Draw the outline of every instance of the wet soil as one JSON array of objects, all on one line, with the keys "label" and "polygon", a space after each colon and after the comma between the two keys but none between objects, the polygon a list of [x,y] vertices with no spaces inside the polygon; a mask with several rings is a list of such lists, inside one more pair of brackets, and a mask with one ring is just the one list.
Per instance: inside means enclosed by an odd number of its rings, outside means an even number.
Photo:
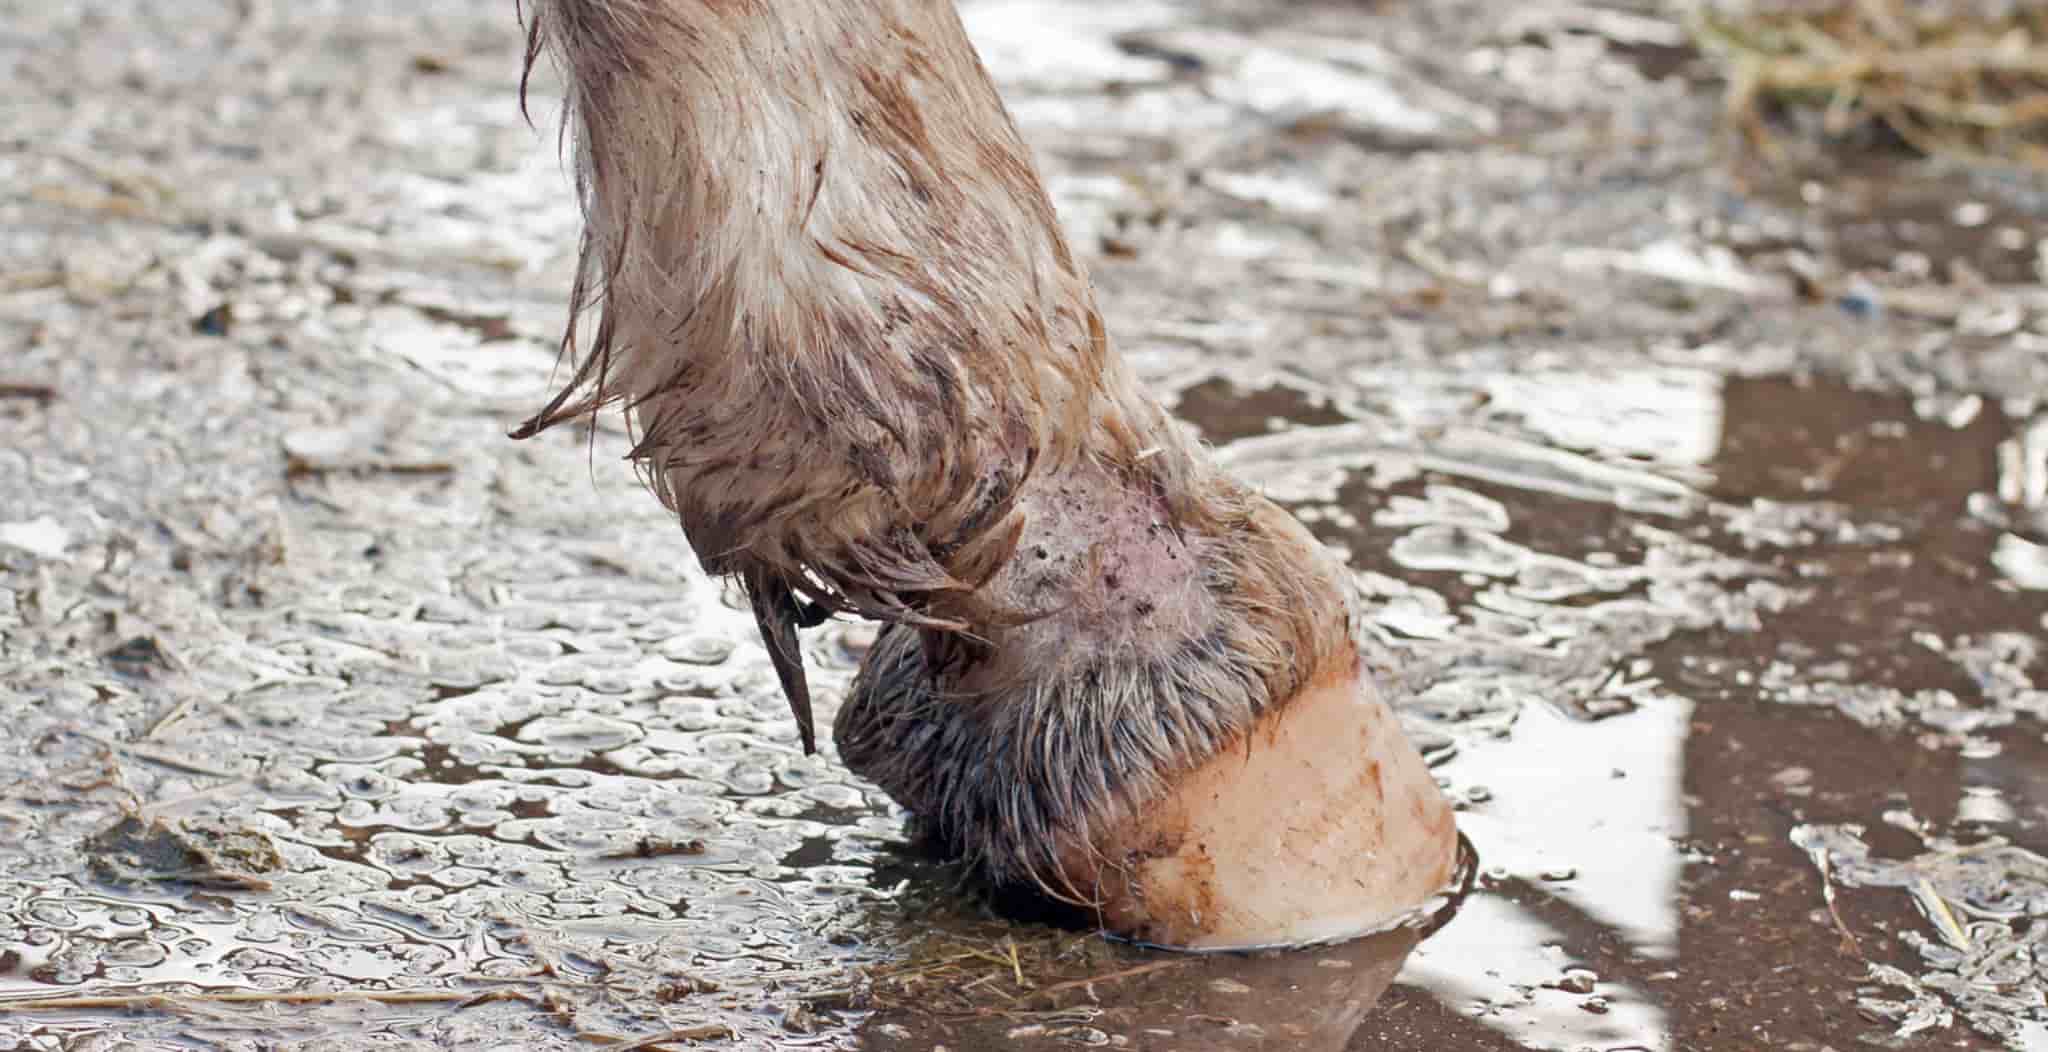
[{"label": "wet soil", "polygon": [[[1113,944],[972,887],[917,850],[888,801],[825,755],[806,758],[747,617],[623,466],[616,426],[513,444],[502,437],[546,392],[578,224],[539,93],[540,131],[518,116],[516,23],[499,4],[0,4],[0,68],[15,91],[0,169],[0,923],[0,1046],[29,1048],[532,1047],[1335,1049],[2048,1049],[2048,293],[2038,286],[2046,186],[1870,152],[1761,171],[1723,148],[1716,83],[1664,6],[1636,3],[1104,4],[979,0],[965,10],[1095,271],[1110,326],[1137,370],[1234,465],[1347,553],[1391,694],[1455,800],[1478,858],[1473,887],[1429,930],[1267,958],[1163,956]],[[871,630],[837,622],[806,635],[824,721]]]}]

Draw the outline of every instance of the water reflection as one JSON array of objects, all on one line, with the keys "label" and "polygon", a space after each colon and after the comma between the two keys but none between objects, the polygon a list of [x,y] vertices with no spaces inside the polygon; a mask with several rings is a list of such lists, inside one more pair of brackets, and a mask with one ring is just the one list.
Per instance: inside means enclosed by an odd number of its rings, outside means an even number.
[{"label": "water reflection", "polygon": [[1470,745],[1443,769],[1467,799],[1479,797],[1459,818],[1485,859],[1483,892],[1420,950],[1402,979],[1473,1015],[1481,1024],[1533,1047],[1634,1044],[1646,1048],[1667,1048],[1666,995],[1635,979],[1588,970],[1586,933],[1640,961],[1674,962],[1679,953],[1679,883],[1685,860],[1678,845],[1687,830],[1682,788],[1684,749],[1693,706],[1679,699],[1666,699],[1623,717],[1590,724],[1568,719],[1541,701],[1524,707],[1507,736]]},{"label": "water reflection", "polygon": [[911,940],[920,946],[903,966],[879,972],[873,996],[882,1009],[861,1029],[864,1048],[876,1049],[948,1048],[1111,1046],[1214,1052],[1267,1049],[1337,1052],[1350,1046],[1362,1024],[1420,942],[1455,917],[1477,882],[1478,857],[1464,840],[1454,886],[1407,923],[1377,935],[1334,945],[1279,952],[1191,954],[1150,951],[1080,933],[1063,936],[1009,921],[979,922],[951,915],[957,902],[915,917],[925,930]]},{"label": "water reflection", "polygon": [[862,1047],[875,1050],[928,1050],[938,1044],[953,1048],[1112,1046],[1218,1052],[1284,1048],[1304,1052],[1338,1052],[1349,1045],[1362,1020],[1391,984],[1423,933],[1407,927],[1337,946],[1279,954],[1187,956],[1135,960],[1097,975],[1058,980],[1001,1007],[947,1011],[890,1011],[877,1016],[861,1029]]}]

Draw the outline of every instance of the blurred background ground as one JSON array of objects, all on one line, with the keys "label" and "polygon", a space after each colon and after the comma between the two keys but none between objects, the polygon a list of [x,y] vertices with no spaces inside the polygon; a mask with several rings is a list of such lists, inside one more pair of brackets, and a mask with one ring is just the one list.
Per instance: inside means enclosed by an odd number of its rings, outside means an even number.
[{"label": "blurred background ground", "polygon": [[[0,4],[0,706],[0,1040],[21,1047],[776,1047],[2048,1049],[2048,725],[2047,185],[2037,171],[2038,14],[2028,6],[1870,2],[1683,9],[1660,3],[977,0],[969,26],[1035,146],[1126,354],[1233,463],[1349,554],[1411,727],[1457,798],[1482,861],[1478,889],[1432,937],[1270,960],[1153,958],[1076,933],[1002,920],[904,844],[899,815],[827,754],[805,759],[753,633],[620,462],[622,433],[503,439],[546,390],[578,226],[540,85],[537,132],[517,112],[518,31],[511,4],[445,1]],[[836,623],[806,640],[827,718],[866,632]]]}]

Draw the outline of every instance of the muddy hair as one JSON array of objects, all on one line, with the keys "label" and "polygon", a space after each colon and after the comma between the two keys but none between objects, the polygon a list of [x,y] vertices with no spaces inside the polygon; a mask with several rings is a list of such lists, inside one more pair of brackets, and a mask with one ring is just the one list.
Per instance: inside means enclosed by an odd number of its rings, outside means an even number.
[{"label": "muddy hair", "polygon": [[[628,409],[637,435],[631,458],[711,568],[753,581],[766,574],[826,610],[937,627],[965,628],[977,586],[1003,558],[1014,524],[1004,493],[1031,471],[1057,467],[1081,452],[1129,465],[1170,436],[1109,351],[1086,278],[1061,233],[1034,166],[947,3],[916,0],[781,3],[768,0],[528,0],[528,66],[551,54],[567,85],[564,118],[586,222],[563,351],[572,379],[516,433],[524,436],[616,403]],[[1174,491],[1186,455],[1170,448],[1146,469]]]},{"label": "muddy hair", "polygon": [[[745,586],[809,748],[812,730],[796,626],[839,612],[889,623],[856,691],[852,764],[917,809],[938,809],[959,846],[1006,875],[1046,876],[1032,840],[1135,804],[1171,768],[1202,759],[1246,729],[1271,698],[1286,698],[1295,665],[1330,648],[1330,627],[1302,609],[1328,590],[1330,572],[1273,554],[1260,500],[1213,468],[1200,447],[1136,383],[1109,344],[1086,274],[1067,244],[1029,152],[947,0],[525,0],[526,82],[545,55],[561,72],[564,127],[585,222],[561,355],[570,378],[513,437],[621,406],[634,433],[630,458],[710,570]],[[986,771],[1034,800],[980,800],[971,761],[993,750],[1015,761]]]}]

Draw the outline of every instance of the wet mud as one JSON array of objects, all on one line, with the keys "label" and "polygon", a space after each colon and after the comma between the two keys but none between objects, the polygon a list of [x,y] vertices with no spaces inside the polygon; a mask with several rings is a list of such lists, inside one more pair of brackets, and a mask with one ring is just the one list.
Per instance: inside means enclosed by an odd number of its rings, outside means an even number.
[{"label": "wet mud", "polygon": [[[1372,661],[1450,793],[1477,856],[1471,889],[1423,928],[1294,955],[1187,957],[1137,951],[973,886],[922,853],[887,800],[825,754],[806,758],[745,610],[704,573],[625,466],[615,425],[515,445],[502,436],[547,390],[578,225],[539,85],[538,131],[517,113],[518,32],[508,4],[50,5],[0,2],[0,68],[17,85],[0,189],[0,1044],[21,1048],[530,1047],[1747,1050],[2048,1048],[2048,294],[2040,290],[2041,187],[1882,154],[1762,171],[1725,151],[1715,82],[1658,5],[973,2],[964,8],[1096,273],[1109,323],[1134,365],[1227,461],[1345,553],[1366,602]],[[835,622],[804,638],[826,722],[872,629]]]}]

